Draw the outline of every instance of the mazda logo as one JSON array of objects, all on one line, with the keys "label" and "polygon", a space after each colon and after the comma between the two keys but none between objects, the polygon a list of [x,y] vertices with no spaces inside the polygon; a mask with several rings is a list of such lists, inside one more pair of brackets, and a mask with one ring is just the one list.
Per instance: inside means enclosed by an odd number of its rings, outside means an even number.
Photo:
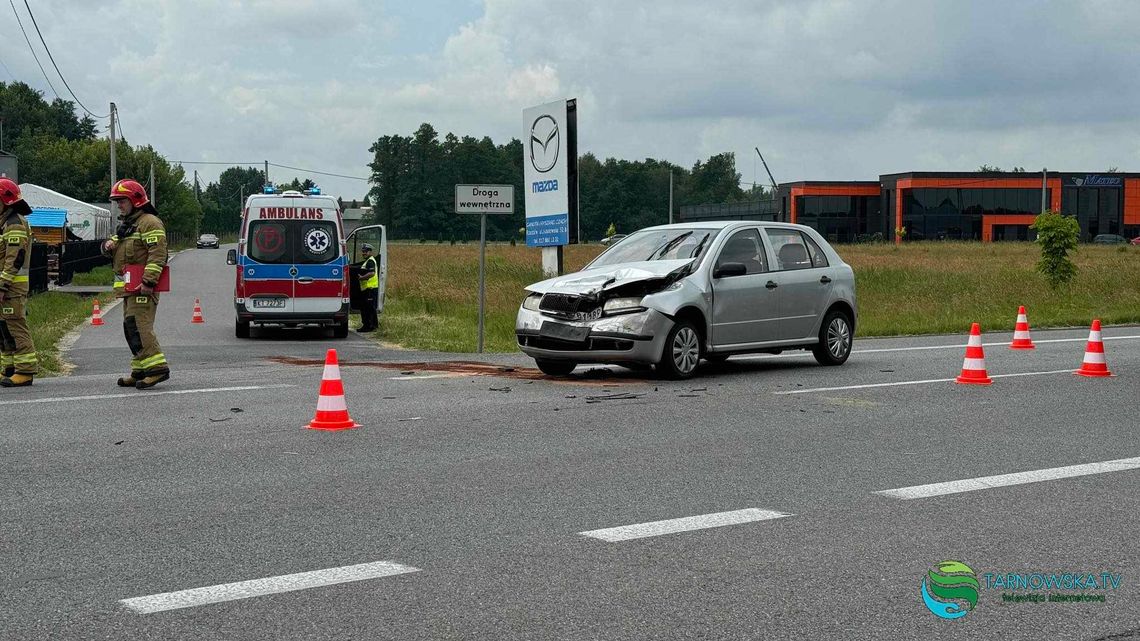
[{"label": "mazda logo", "polygon": [[559,152],[560,136],[557,122],[551,115],[542,115],[535,120],[531,128],[529,145],[531,162],[536,171],[543,173],[549,172],[557,163]]}]

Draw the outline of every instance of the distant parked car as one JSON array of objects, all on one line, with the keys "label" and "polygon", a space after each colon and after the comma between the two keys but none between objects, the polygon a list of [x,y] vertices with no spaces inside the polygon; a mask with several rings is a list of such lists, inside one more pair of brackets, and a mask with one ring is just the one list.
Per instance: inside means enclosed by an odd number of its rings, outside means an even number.
[{"label": "distant parked car", "polygon": [[204,248],[219,248],[219,240],[217,236],[212,234],[201,234],[197,241],[197,248],[201,249]]},{"label": "distant parked car", "polygon": [[1122,236],[1114,234],[1099,234],[1093,238],[1092,242],[1095,244],[1104,244],[1108,245],[1127,244],[1129,241]]},{"label": "distant parked car", "polygon": [[695,374],[700,359],[717,362],[737,354],[809,349],[821,365],[841,365],[850,355],[856,324],[854,273],[817,231],[805,226],[760,221],[723,221],[659,226],[640,230],[601,254],[581,271],[531,284],[516,316],[516,334],[520,350],[535,359],[538,369],[549,375],[567,375],[580,363],[610,363],[642,367],[652,364],[663,378],[687,378]]},{"label": "distant parked car", "polygon": [[607,246],[615,243],[628,236],[625,234],[616,234],[605,238],[600,241],[601,244]]}]

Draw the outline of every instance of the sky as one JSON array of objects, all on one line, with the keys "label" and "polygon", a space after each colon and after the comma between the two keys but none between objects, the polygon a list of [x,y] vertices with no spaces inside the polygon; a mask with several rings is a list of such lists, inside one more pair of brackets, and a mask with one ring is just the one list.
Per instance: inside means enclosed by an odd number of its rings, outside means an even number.
[{"label": "sky", "polygon": [[[442,133],[491,137],[498,144],[524,135],[522,109],[556,99],[578,99],[580,151],[602,157],[663,159],[685,167],[720,152],[734,152],[744,185],[768,180],[752,148],[759,147],[779,183],[800,180],[875,180],[879,174],[907,171],[969,171],[982,164],[1068,171],[1140,170],[1140,36],[1140,3],[1099,0],[1033,2],[1017,0],[735,0],[630,2],[619,0],[28,0],[59,68],[81,101],[99,116],[115,101],[127,141],[151,145],[171,160],[277,164],[367,178],[370,145],[383,134],[410,134],[425,121]],[[23,80],[53,98],[8,7],[0,7],[0,81]],[[270,178],[312,177],[328,193],[359,199],[369,190],[367,182],[270,167]],[[15,1],[21,17],[56,89],[69,97],[44,54],[21,0]],[[225,165],[186,165],[188,172],[213,180]]]}]

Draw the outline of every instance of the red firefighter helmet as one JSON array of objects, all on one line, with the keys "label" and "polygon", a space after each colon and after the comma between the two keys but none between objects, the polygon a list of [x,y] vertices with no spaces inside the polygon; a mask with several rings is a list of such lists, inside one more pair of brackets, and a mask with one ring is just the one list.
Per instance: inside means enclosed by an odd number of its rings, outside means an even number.
[{"label": "red firefighter helmet", "polygon": [[7,178],[0,178],[0,201],[5,206],[9,206],[22,199],[21,193],[18,185],[13,181]]},{"label": "red firefighter helmet", "polygon": [[115,183],[111,191],[110,196],[110,200],[128,199],[134,207],[140,207],[148,203],[149,199],[143,186],[138,182],[132,179],[122,179]]}]

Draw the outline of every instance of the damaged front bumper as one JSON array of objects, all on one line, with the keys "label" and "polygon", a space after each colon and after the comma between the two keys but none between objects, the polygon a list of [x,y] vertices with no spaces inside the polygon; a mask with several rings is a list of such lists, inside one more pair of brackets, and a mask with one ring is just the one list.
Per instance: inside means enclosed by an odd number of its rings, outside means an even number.
[{"label": "damaged front bumper", "polygon": [[663,352],[665,338],[674,323],[673,319],[651,308],[641,312],[604,317],[594,320],[572,321],[520,307],[516,320],[516,336],[520,350],[533,358],[572,361],[578,363],[657,363]]}]

